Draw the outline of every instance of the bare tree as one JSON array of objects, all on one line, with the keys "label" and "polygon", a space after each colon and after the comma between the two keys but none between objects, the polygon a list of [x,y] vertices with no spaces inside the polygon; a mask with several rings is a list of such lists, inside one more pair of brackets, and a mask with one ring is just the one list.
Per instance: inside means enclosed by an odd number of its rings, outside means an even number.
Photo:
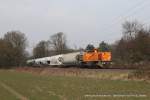
[{"label": "bare tree", "polygon": [[126,22],[122,24],[123,30],[124,39],[129,40],[133,39],[135,37],[135,33],[136,34],[141,30],[143,29],[143,25],[138,22],[139,21],[135,21],[131,22],[127,21]]},{"label": "bare tree", "polygon": [[11,44],[7,42],[2,39],[0,39],[0,67],[8,68],[8,67],[13,65],[12,61],[13,63],[13,55],[12,55],[14,50],[13,49]]},{"label": "bare tree", "polygon": [[13,51],[12,55],[14,55],[13,60],[14,58],[14,65],[17,66],[23,64],[25,61],[26,55],[26,51],[25,51],[27,44],[27,39],[24,33],[23,33],[19,31],[10,31],[12,32],[7,32],[4,36],[4,41],[9,42],[7,43],[11,44]]},{"label": "bare tree", "polygon": [[64,33],[62,32],[58,32],[60,33],[57,33],[51,36],[50,39],[50,43],[54,49],[57,53],[58,54],[64,53],[68,48],[67,47],[66,37]]},{"label": "bare tree", "polygon": [[33,54],[34,58],[36,58],[45,57],[49,55],[49,43],[48,42],[43,40],[44,41],[40,41],[33,50]]},{"label": "bare tree", "polygon": [[125,22],[123,25],[123,36],[121,40],[119,40],[114,51],[115,57],[118,57],[119,60],[121,60],[127,64],[131,64],[138,63],[142,61],[149,61],[150,59],[150,51],[149,53],[150,47],[150,32],[145,29],[142,25],[143,24],[141,24],[137,22]]},{"label": "bare tree", "polygon": [[4,36],[4,40],[6,40],[6,41],[11,43],[14,48],[19,48],[23,50],[25,50],[25,49],[27,45],[27,39],[24,33],[23,33],[19,31],[10,31],[12,32],[7,32]]}]

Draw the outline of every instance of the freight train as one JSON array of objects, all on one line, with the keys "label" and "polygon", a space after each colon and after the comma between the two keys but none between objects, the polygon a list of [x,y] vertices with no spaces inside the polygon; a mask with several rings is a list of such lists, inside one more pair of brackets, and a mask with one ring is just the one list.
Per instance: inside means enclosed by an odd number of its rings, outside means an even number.
[{"label": "freight train", "polygon": [[48,57],[39,58],[35,59],[27,60],[27,64],[30,65],[41,66],[45,65],[50,66],[82,66],[80,67],[84,66],[88,66],[92,67],[94,66],[98,66],[102,67],[102,66],[110,64],[111,60],[111,52],[102,52],[97,49],[95,49],[91,51],[83,51],[70,53],[57,55]]}]

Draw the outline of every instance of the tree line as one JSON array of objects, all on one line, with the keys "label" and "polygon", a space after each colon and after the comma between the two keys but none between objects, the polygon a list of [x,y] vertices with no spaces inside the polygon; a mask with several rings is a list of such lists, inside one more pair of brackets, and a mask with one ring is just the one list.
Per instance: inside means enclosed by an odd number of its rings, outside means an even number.
[{"label": "tree line", "polygon": [[[8,68],[12,66],[24,66],[27,59],[29,59],[45,57],[59,54],[73,52],[83,50],[84,48],[73,49],[68,46],[66,36],[63,32],[59,32],[52,35],[51,35],[49,40],[43,40],[39,41],[33,49],[32,51],[32,55],[28,55],[30,54],[25,50],[28,46],[27,38],[24,33],[23,33],[19,31],[11,31],[4,34],[4,35],[0,40],[0,67]],[[122,35],[121,39],[112,44],[109,44],[103,41],[99,44],[99,47],[95,47],[97,48],[101,51],[111,51],[112,53],[112,60],[115,65],[115,66],[124,65],[126,65],[122,67],[127,67],[132,64],[132,65],[136,65],[143,64],[150,61],[150,30],[149,28],[145,28],[142,24],[136,21],[131,22],[127,21],[122,24]],[[96,48],[92,45],[93,44],[89,44],[85,49],[90,49]]]},{"label": "tree line", "polygon": [[[11,32],[7,32],[1,39],[0,37],[0,67],[3,68],[10,68],[16,66],[14,67],[25,66],[26,64],[26,60],[28,59],[32,59],[44,57],[51,56],[64,53],[68,53],[78,51],[79,51],[84,48],[74,49],[70,48],[67,44],[67,41],[66,36],[63,32],[59,32],[52,35],[49,40],[43,40],[39,41],[33,49],[32,51],[32,55],[28,55],[30,54],[26,51],[27,46],[28,48],[28,43],[27,38],[24,33],[23,33],[19,31],[9,31]],[[101,48],[105,49],[104,47],[109,44],[107,44],[104,42],[103,42],[99,45],[103,46],[105,46]],[[87,47],[87,49],[93,47],[91,48],[95,48],[94,46],[89,44]]]},{"label": "tree line", "polygon": [[55,55],[59,54],[64,53],[72,52],[73,50],[74,49],[70,49],[67,45],[66,37],[64,33],[60,32],[55,34],[51,36],[50,35],[50,39],[46,41],[44,40],[41,41],[33,48],[32,55],[28,55],[30,54],[26,51],[26,49],[28,46],[27,38],[24,33],[23,33],[19,31],[9,31],[11,32],[7,32],[1,39],[0,37],[0,67],[3,68],[9,68],[14,66],[17,67],[26,65],[26,60],[28,59],[44,57]]},{"label": "tree line", "polygon": [[137,66],[145,64],[146,64],[147,66],[150,61],[150,29],[145,27],[140,23],[137,21],[133,21],[131,22],[127,21],[121,25],[123,30],[122,34],[123,34],[121,39],[117,41],[111,46],[112,48],[114,62],[118,64],[125,65],[124,67],[137,67]]}]

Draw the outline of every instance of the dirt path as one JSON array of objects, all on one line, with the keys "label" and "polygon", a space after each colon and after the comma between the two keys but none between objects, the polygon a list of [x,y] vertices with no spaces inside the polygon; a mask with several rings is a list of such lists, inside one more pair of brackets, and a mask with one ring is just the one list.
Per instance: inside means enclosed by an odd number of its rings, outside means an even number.
[{"label": "dirt path", "polygon": [[2,82],[0,82],[0,85],[8,91],[17,97],[18,99],[23,100],[30,100],[28,99],[24,96],[13,89],[4,83]]}]

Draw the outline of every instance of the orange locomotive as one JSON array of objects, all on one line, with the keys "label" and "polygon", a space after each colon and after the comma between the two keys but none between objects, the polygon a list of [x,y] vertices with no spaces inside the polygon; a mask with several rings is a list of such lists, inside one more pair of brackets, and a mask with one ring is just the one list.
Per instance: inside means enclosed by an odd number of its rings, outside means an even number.
[{"label": "orange locomotive", "polygon": [[111,60],[111,52],[102,52],[97,49],[92,50],[94,51],[88,51],[84,52],[83,56],[81,57],[83,57],[82,60],[84,61],[81,61],[85,64],[90,64],[91,65],[100,63],[98,64],[101,65],[101,66],[104,65],[108,64],[106,65],[110,64]]}]

